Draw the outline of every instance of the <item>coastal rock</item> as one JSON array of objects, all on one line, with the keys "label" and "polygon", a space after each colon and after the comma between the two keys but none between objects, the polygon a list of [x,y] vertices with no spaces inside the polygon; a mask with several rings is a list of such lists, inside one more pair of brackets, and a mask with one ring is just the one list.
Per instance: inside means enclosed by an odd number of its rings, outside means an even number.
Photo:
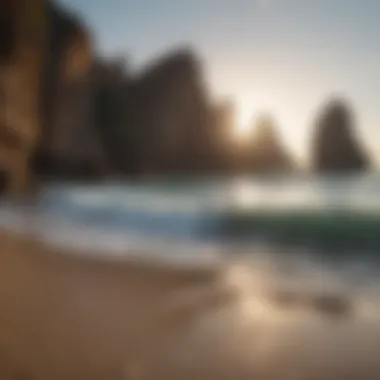
[{"label": "coastal rock", "polygon": [[288,171],[293,168],[293,161],[284,146],[277,131],[276,125],[273,119],[267,115],[262,115],[257,121],[255,126],[254,133],[250,146],[251,152],[249,160],[250,160],[249,167],[255,172],[279,172]]},{"label": "coastal rock", "polygon": [[140,172],[149,174],[198,172],[202,169],[208,140],[207,129],[210,114],[208,104],[208,99],[204,85],[200,62],[190,50],[184,49],[172,53],[156,62],[146,69],[130,84],[126,98],[127,102],[126,124],[131,141],[137,141],[141,143],[139,151],[135,153]]},{"label": "coastal rock", "polygon": [[58,177],[65,173],[71,176],[78,171],[81,177],[89,164],[96,167],[101,155],[100,141],[92,127],[92,82],[89,74],[93,59],[91,38],[87,28],[82,21],[60,8],[56,3],[46,0],[3,0],[0,5],[1,36],[0,41],[0,86],[2,97],[0,108],[0,170],[7,183],[6,189],[12,194],[30,192],[35,174],[39,178],[47,174]]},{"label": "coastal rock", "polygon": [[135,128],[128,124],[126,119],[126,115],[129,110],[128,95],[129,84],[130,80],[126,62],[120,58],[107,60],[97,58],[92,67],[93,99],[92,105],[95,131],[99,134],[105,151],[106,151],[108,172],[112,171],[121,174],[130,174],[137,168],[136,153],[140,147],[140,141],[133,139],[136,134]]},{"label": "coastal rock", "polygon": [[6,61],[10,59],[14,50],[15,43],[14,22],[14,4],[13,0],[3,0],[0,4],[0,54],[2,65]]},{"label": "coastal rock", "polygon": [[6,182],[5,190],[13,194],[20,194],[28,191],[31,184],[31,178],[29,164],[37,145],[41,130],[40,99],[38,95],[40,93],[43,69],[43,60],[45,45],[45,38],[47,34],[45,19],[46,15],[45,0],[34,0],[30,1],[18,0],[3,0],[0,5],[0,89],[1,93],[0,112],[0,170]]},{"label": "coastal rock", "polygon": [[241,167],[241,151],[238,146],[234,143],[234,133],[236,126],[236,108],[234,103],[231,99],[226,99],[214,105],[211,110],[213,119],[210,131],[210,149],[209,147],[210,156],[209,161],[211,165],[211,170],[216,172],[229,173],[234,171]]},{"label": "coastal rock", "polygon": [[350,108],[344,101],[338,100],[334,100],[327,105],[323,110],[316,123],[316,133],[313,145],[313,165],[316,171],[321,172],[336,172],[361,171],[369,168],[369,160],[354,131],[354,122],[353,114]]},{"label": "coastal rock", "polygon": [[44,86],[41,94],[42,100],[42,132],[36,162],[36,170],[40,176],[58,178],[66,177],[70,178],[91,176],[97,174],[102,157],[100,140],[93,127],[92,107],[93,87],[91,72],[93,57],[91,36],[85,24],[74,16],[53,3],[48,2],[47,7],[47,22],[49,31],[45,55],[45,73],[43,82]]}]

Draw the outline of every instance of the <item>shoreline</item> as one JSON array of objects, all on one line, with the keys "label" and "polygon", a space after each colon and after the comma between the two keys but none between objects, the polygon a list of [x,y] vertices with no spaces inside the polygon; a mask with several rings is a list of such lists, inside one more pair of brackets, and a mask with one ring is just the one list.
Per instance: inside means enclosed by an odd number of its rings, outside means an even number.
[{"label": "shoreline", "polygon": [[338,380],[348,378],[366,380],[380,379],[380,367],[376,353],[380,350],[380,321],[376,318],[365,320],[349,315],[344,318],[328,318],[314,311],[291,311],[294,300],[285,293],[277,295],[286,303],[290,300],[290,305],[279,308],[271,307],[268,299],[246,294],[239,277],[237,283],[228,281],[228,268],[224,266],[189,267],[169,266],[157,261],[125,259],[115,261],[76,255],[74,251],[48,247],[27,236],[0,229],[0,302],[2,309],[0,315],[0,378],[6,380],[22,379],[39,380],[109,380],[144,379],[149,380],[236,379],[281,380],[290,373],[302,380]]},{"label": "shoreline", "polygon": [[[89,257],[85,255],[78,256],[66,250],[49,248],[29,237],[0,229],[1,252],[0,257],[0,302],[2,306],[0,321],[3,330],[0,334],[0,378],[6,380],[11,379],[21,371],[36,380],[65,379],[104,379],[107,373],[127,371],[129,356],[149,356],[140,360],[157,365],[156,356],[163,358],[165,344],[170,350],[170,341],[194,324],[198,314],[210,307],[216,307],[220,303],[227,302],[230,295],[225,289],[218,289],[219,269],[175,268],[156,262],[129,259],[116,261]],[[111,378],[117,380],[126,378],[115,374]],[[189,300],[184,303],[181,294]],[[139,349],[141,343],[144,347]]]}]

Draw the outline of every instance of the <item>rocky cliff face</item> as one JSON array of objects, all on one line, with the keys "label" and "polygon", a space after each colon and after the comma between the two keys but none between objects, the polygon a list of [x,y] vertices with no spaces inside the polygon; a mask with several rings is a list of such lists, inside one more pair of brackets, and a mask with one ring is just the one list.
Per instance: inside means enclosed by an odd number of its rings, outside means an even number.
[{"label": "rocky cliff face", "polygon": [[140,148],[141,142],[134,139],[136,133],[135,128],[127,123],[126,115],[129,111],[128,99],[129,85],[130,81],[125,62],[120,59],[107,60],[97,59],[92,68],[93,97],[92,108],[93,106],[94,127],[95,131],[99,135],[107,155],[107,162],[108,172],[112,172],[120,174],[133,174],[137,165],[135,152]]},{"label": "rocky cliff face", "polygon": [[4,171],[8,186],[12,193],[29,191],[33,174],[43,175],[47,173],[57,176],[67,173],[71,176],[77,169],[90,163],[94,166],[101,154],[100,141],[94,132],[91,119],[92,111],[92,82],[89,77],[89,72],[92,62],[92,45],[90,36],[84,24],[49,0],[5,0],[0,3],[0,158],[0,171]]},{"label": "rocky cliff face", "polygon": [[45,6],[45,0],[5,0],[0,3],[0,116],[0,169],[3,173],[8,190],[14,194],[26,192],[31,184],[29,165],[31,158],[38,143],[40,134],[41,116],[39,111],[40,100],[37,95],[40,91],[43,68],[43,55],[46,41]]},{"label": "rocky cliff face", "polygon": [[43,85],[41,93],[42,104],[41,108],[42,116],[42,132],[37,154],[36,169],[39,175],[57,178],[64,177],[84,177],[95,175],[99,172],[102,159],[102,151],[100,141],[93,127],[92,107],[93,83],[91,76],[91,70],[93,58],[91,38],[87,29],[83,22],[60,8],[55,4],[48,2],[47,7],[47,24],[49,30],[44,58],[44,72]]},{"label": "rocky cliff face", "polygon": [[320,172],[337,172],[358,171],[367,169],[369,165],[368,157],[364,152],[363,148],[355,135],[353,115],[349,107],[342,100],[334,100],[327,105],[322,112],[316,124],[316,131],[315,138],[313,142],[313,165],[315,169]]},{"label": "rocky cliff face", "polygon": [[249,166],[251,170],[259,172],[278,172],[291,170],[293,166],[293,161],[280,139],[274,120],[270,116],[264,115],[258,119],[254,131],[254,135],[250,147],[251,150]]},{"label": "rocky cliff face", "polygon": [[209,112],[207,95],[204,87],[200,64],[196,58],[190,51],[182,50],[165,57],[147,69],[138,77],[132,81],[128,89],[127,98],[126,126],[129,130],[131,140],[141,142],[135,159],[138,164],[138,171],[151,174],[170,173],[184,173],[201,170],[208,138]]}]

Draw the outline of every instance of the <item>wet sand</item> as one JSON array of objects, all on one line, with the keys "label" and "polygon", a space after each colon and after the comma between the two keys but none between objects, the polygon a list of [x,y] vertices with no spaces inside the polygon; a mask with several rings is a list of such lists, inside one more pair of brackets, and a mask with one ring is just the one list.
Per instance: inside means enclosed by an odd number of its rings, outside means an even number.
[{"label": "wet sand", "polygon": [[380,364],[377,359],[380,348],[380,322],[377,315],[363,315],[350,310],[344,317],[332,318],[318,310],[287,307],[270,303],[270,298],[245,288],[238,272],[238,281],[231,281],[231,266],[220,264],[176,266],[151,260],[92,258],[46,246],[30,238],[2,230],[0,234],[0,380],[95,380],[150,379],[154,380],[189,379],[224,379],[293,380],[342,379],[380,380]]}]

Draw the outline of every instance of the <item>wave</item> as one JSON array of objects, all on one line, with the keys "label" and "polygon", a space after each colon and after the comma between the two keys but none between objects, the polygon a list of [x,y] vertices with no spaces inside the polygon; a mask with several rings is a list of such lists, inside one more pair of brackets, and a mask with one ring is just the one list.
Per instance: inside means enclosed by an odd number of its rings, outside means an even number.
[{"label": "wave", "polygon": [[[91,188],[59,185],[45,190],[36,210],[47,220],[53,221],[44,224],[51,235],[63,234],[63,230],[71,232],[65,233],[69,240],[75,235],[78,242],[85,235],[88,242],[102,235],[125,243],[132,240],[141,243],[151,242],[150,247],[170,243],[177,247],[181,246],[192,247],[194,252],[210,246],[229,249],[244,246],[247,253],[263,248],[277,252],[291,250],[329,253],[333,258],[340,254],[377,257],[380,247],[380,211],[377,192],[373,190],[373,185],[380,183],[376,180],[368,192],[363,190],[363,185],[357,181],[346,187],[352,189],[341,196],[345,183],[334,185],[322,183],[329,191],[319,192],[317,185],[307,182],[303,187],[299,183],[279,192],[277,184],[254,183],[242,186],[222,186],[218,184],[209,187],[205,185],[180,187],[159,187],[132,185],[108,185]],[[8,223],[14,223],[18,213],[6,212],[2,205],[0,216],[3,220],[7,214]],[[328,201],[316,201],[326,192]],[[52,226],[62,225],[57,220],[64,221],[64,228]]]},{"label": "wave", "polygon": [[215,234],[222,240],[264,241],[274,245],[293,247],[305,247],[320,250],[346,253],[359,251],[363,254],[367,251],[380,253],[380,214],[376,213],[342,210],[307,211],[288,211],[282,212],[269,210],[248,212],[244,211],[232,211],[217,216],[214,220],[214,225],[209,225]]},{"label": "wave", "polygon": [[164,201],[162,196],[141,193],[129,194],[95,196],[84,195],[84,198],[61,198],[59,203],[56,198],[46,209],[61,216],[65,216],[89,227],[101,228],[105,230],[144,235],[159,238],[169,238],[196,242],[228,244],[247,244],[264,246],[279,249],[291,248],[333,252],[337,254],[341,252],[349,254],[350,252],[363,254],[368,251],[373,255],[376,251],[380,252],[380,212],[376,211],[322,207],[318,209],[294,208],[287,209],[269,208],[252,208],[246,209],[232,204],[214,208],[211,203],[207,204],[193,201],[194,199],[174,196]]}]

